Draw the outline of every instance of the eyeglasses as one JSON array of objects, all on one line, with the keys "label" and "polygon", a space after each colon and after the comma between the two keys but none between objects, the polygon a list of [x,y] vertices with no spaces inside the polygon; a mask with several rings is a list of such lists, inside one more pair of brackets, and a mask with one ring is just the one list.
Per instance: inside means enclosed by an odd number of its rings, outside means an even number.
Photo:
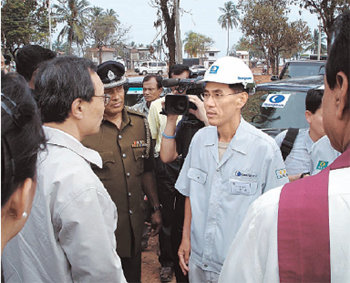
[{"label": "eyeglasses", "polygon": [[104,100],[104,104],[105,106],[108,105],[109,101],[110,103],[111,96],[109,94],[106,94],[102,95],[93,95],[96,97],[102,97]]},{"label": "eyeglasses", "polygon": [[210,94],[206,92],[201,95],[203,100],[206,101],[208,101],[211,96],[213,100],[218,101],[224,99],[222,98],[230,95],[233,95],[241,93],[243,91],[238,91],[238,92],[227,94],[219,93],[215,93],[212,95],[210,95]]}]

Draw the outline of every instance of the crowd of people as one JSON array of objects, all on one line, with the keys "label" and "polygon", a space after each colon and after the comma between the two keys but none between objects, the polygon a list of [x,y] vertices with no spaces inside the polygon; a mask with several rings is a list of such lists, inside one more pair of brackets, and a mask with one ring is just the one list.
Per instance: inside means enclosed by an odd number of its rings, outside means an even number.
[{"label": "crowd of people", "polygon": [[[309,129],[288,129],[274,139],[244,120],[241,112],[255,87],[253,73],[242,60],[232,57],[219,58],[206,72],[202,81],[204,86],[201,94],[185,93],[174,86],[170,95],[164,95],[161,75],[148,75],[143,78],[143,99],[131,108],[125,105],[126,78],[124,65],[115,61],[107,61],[97,66],[88,59],[71,56],[58,56],[51,50],[35,45],[27,45],[17,50],[15,56],[16,72],[7,72],[3,63],[1,75],[1,227],[2,273],[4,282],[141,282],[141,255],[146,237],[159,235],[160,281],[171,281],[174,273],[178,282],[350,282],[350,245],[346,242],[350,235],[350,196],[349,192],[350,174],[350,11],[346,11],[335,20],[323,88],[308,90],[305,103],[305,115]],[[168,96],[187,95],[191,108],[181,115],[175,114],[165,108]],[[181,63],[169,67],[169,79],[188,79],[191,75],[189,68]]]}]

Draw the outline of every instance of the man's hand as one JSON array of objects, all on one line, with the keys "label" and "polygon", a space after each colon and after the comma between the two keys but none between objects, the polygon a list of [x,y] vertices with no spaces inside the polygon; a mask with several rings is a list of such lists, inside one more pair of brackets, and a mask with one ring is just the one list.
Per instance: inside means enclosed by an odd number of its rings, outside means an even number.
[{"label": "man's hand", "polygon": [[188,264],[189,264],[189,260],[191,247],[190,239],[184,239],[184,237],[183,236],[182,240],[181,244],[180,244],[178,252],[179,262],[180,267],[184,275],[185,275],[188,273],[189,269]]},{"label": "man's hand", "polygon": [[151,229],[150,236],[152,237],[158,234],[159,233],[162,226],[162,219],[160,210],[158,210],[154,212],[151,217],[151,225],[152,231]]},{"label": "man's hand", "polygon": [[189,101],[193,103],[197,106],[197,110],[191,109],[189,109],[189,112],[194,115],[196,116],[196,118],[203,122],[206,126],[210,124],[209,123],[206,114],[203,101],[198,98],[198,96],[194,95],[188,95]]}]

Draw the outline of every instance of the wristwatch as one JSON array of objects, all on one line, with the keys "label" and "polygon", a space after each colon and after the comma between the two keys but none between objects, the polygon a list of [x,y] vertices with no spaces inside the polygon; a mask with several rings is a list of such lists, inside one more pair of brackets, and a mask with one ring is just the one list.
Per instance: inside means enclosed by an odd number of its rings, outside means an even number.
[{"label": "wristwatch", "polygon": [[152,209],[153,213],[157,211],[162,209],[162,204],[157,205],[159,206],[153,206]]}]

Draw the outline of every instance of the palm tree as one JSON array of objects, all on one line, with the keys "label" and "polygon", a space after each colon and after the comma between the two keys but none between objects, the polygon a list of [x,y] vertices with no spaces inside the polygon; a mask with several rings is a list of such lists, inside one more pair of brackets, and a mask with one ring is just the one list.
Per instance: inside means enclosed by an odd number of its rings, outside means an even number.
[{"label": "palm tree", "polygon": [[86,36],[86,32],[85,30],[87,26],[89,13],[91,12],[91,8],[86,0],[58,0],[59,4],[54,5],[56,20],[60,23],[65,23],[64,27],[63,27],[58,36],[58,41],[63,37],[67,37],[68,49],[69,54],[73,53],[72,52],[72,47],[73,41],[77,46],[81,46],[84,44]]},{"label": "palm tree", "polygon": [[230,1],[224,3],[224,8],[220,7],[219,8],[222,13],[223,11],[223,14],[218,18],[218,22],[221,26],[223,29],[227,29],[227,56],[229,53],[229,30],[233,28],[233,26],[237,27],[238,26],[239,18],[239,13],[236,7],[233,3],[234,2]]},{"label": "palm tree", "polygon": [[[314,54],[316,54],[318,50],[318,47],[319,33],[318,29],[314,29],[314,31],[311,39],[309,44],[306,47],[305,51],[310,51]],[[323,54],[327,53],[327,47],[325,43],[326,37],[324,33],[322,31],[321,34],[321,54]]]}]

